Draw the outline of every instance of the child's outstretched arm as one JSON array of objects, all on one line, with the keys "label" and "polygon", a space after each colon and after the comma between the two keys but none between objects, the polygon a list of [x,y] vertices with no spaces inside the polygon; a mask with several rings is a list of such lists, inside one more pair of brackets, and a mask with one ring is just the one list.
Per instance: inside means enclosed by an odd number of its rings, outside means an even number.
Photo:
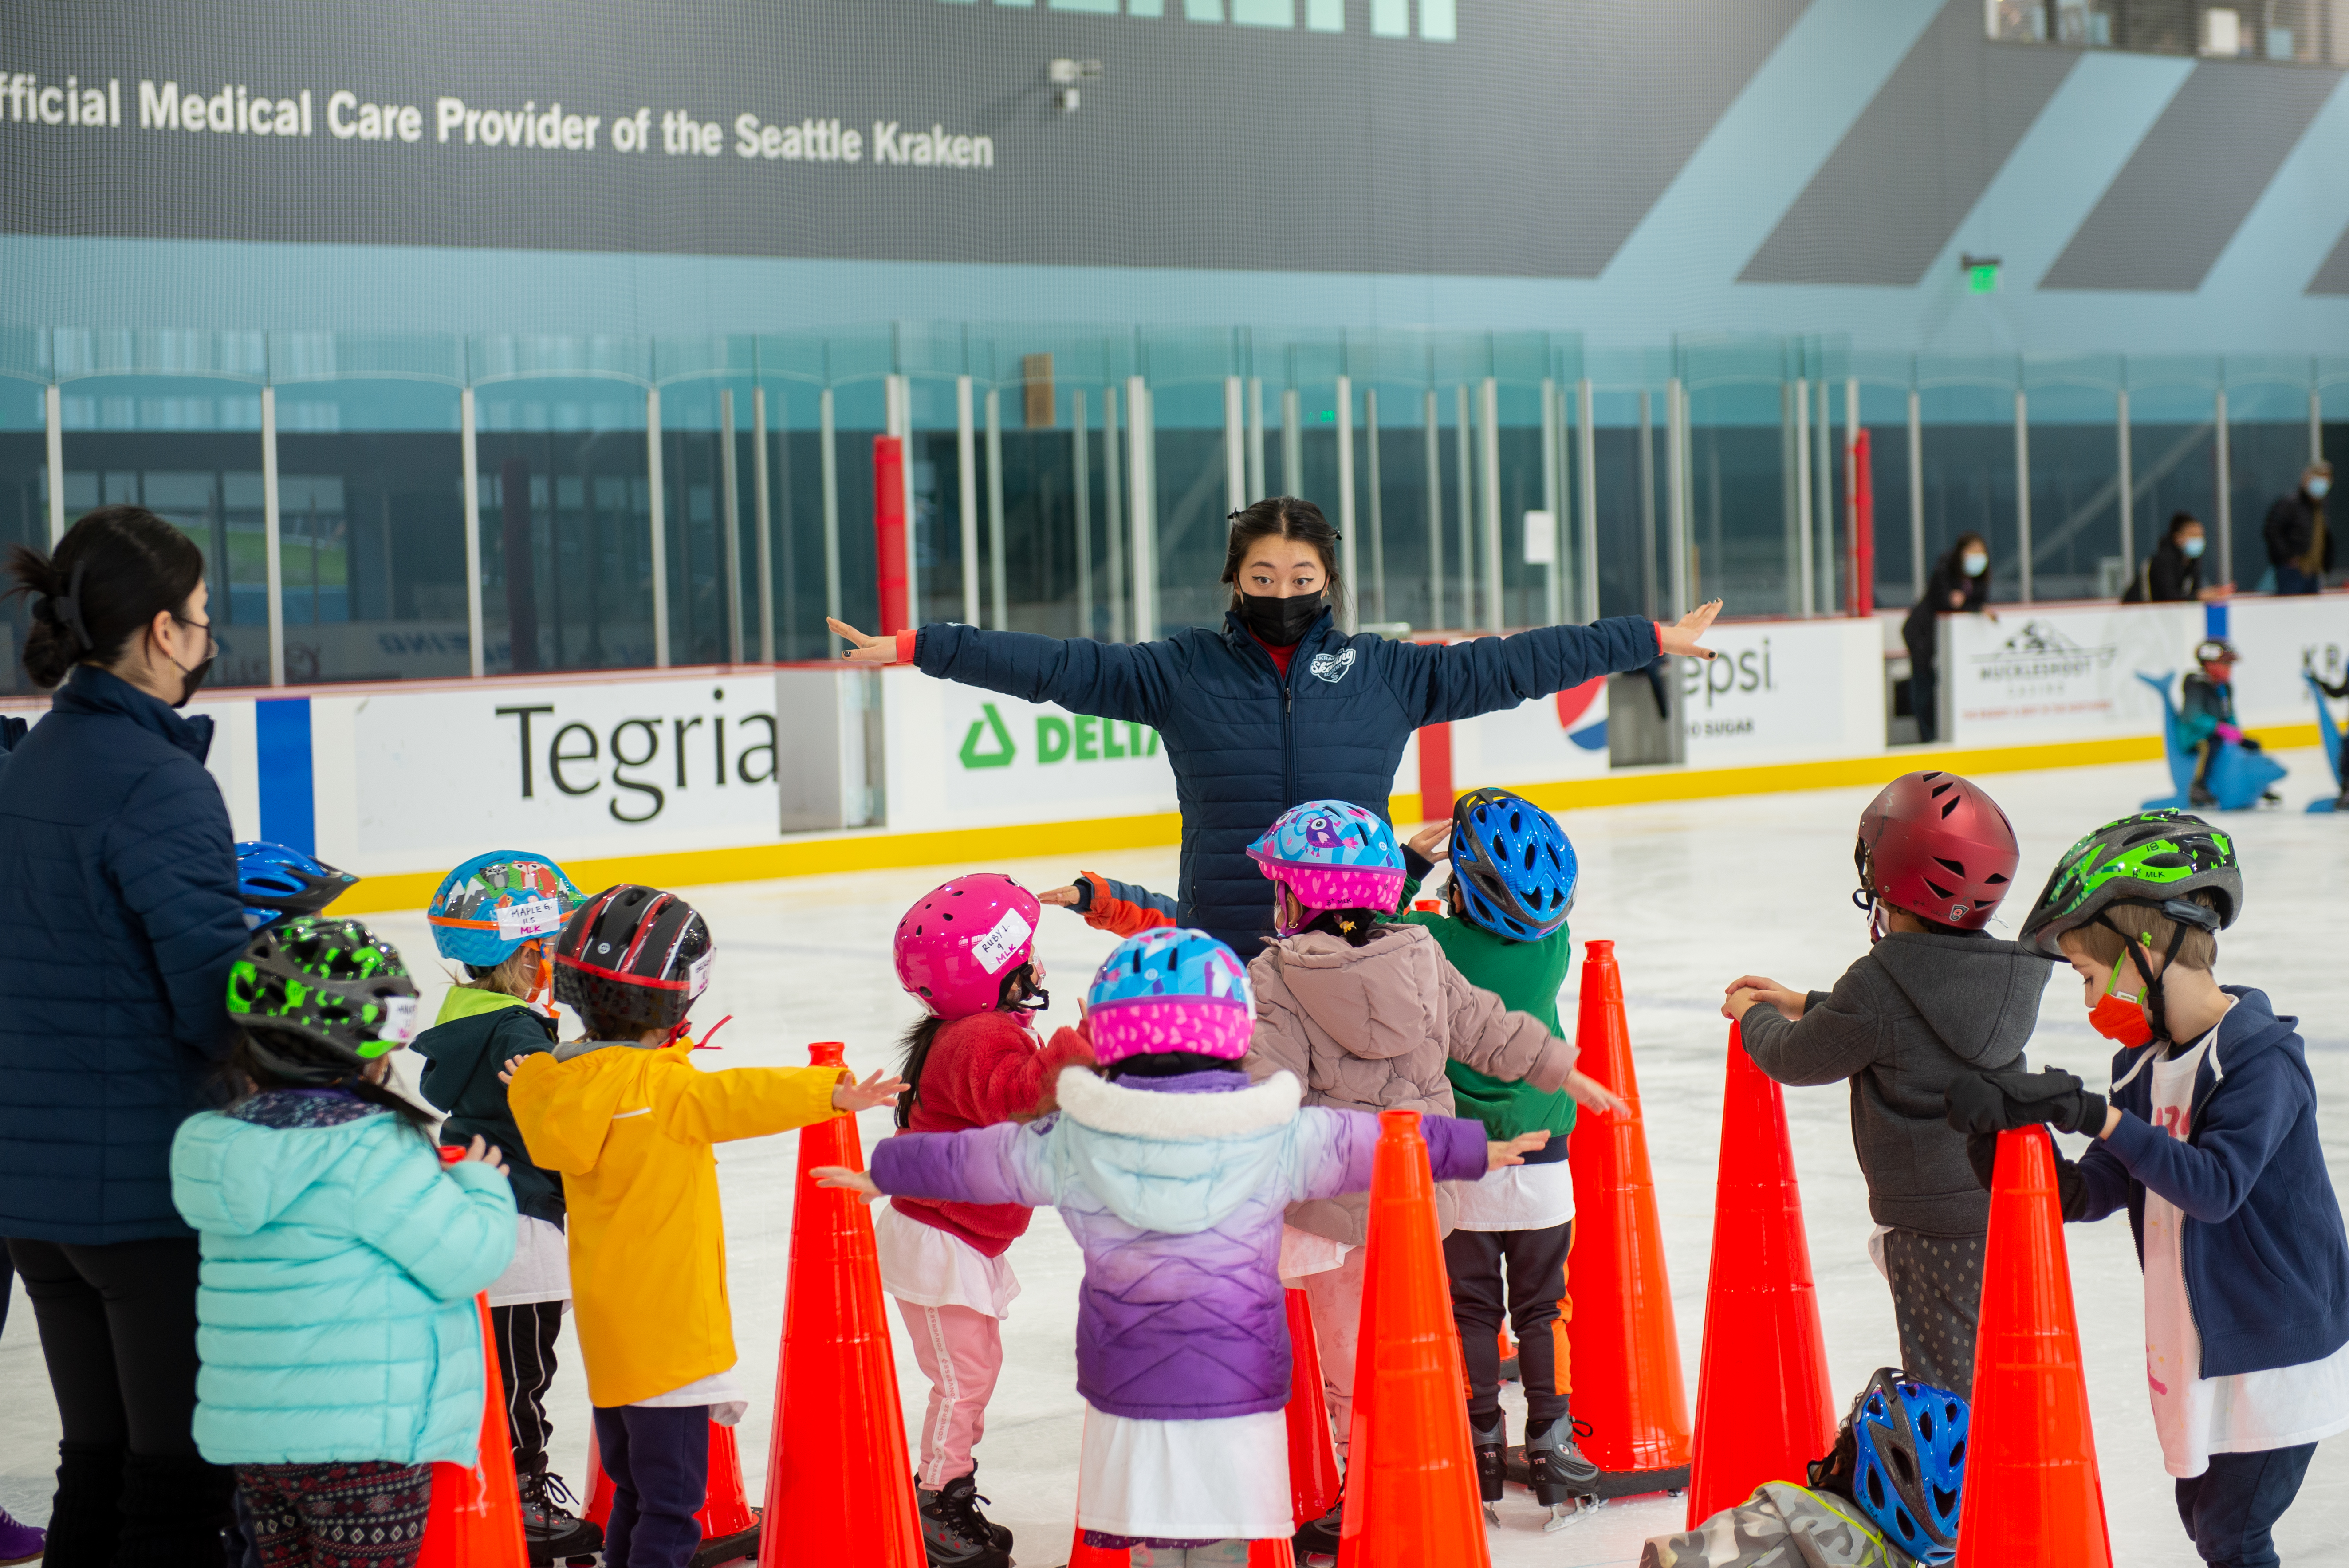
[{"label": "child's outstretched arm", "polygon": [[[1527,1014],[1509,1009],[1496,994],[1475,985],[1446,961],[1441,971],[1449,1024],[1446,1049],[1452,1060],[1504,1081],[1524,1081],[1545,1092],[1574,1088],[1578,1053],[1573,1044],[1552,1036],[1544,1025]],[[1578,1092],[1578,1101],[1593,1103]]]},{"label": "child's outstretched arm", "polygon": [[823,1185],[851,1189],[868,1198],[885,1193],[969,1203],[1049,1206],[1058,1201],[1043,1130],[1032,1123],[1006,1123],[954,1133],[905,1134],[881,1140],[873,1150],[869,1172],[860,1173],[840,1167],[817,1167],[812,1173]]},{"label": "child's outstretched arm", "polygon": [[1177,908],[1174,899],[1135,884],[1123,882],[1088,872],[1080,872],[1072,884],[1039,894],[1040,903],[1071,909],[1083,917],[1091,927],[1130,937],[1148,930],[1174,924]]},{"label": "child's outstretched arm", "polygon": [[[1785,1085],[1822,1085],[1851,1078],[1876,1059],[1879,1039],[1876,1016],[1855,970],[1847,971],[1830,994],[1811,993],[1801,996],[1758,976],[1743,976],[1728,989],[1723,1013],[1738,1023],[1743,1047],[1764,1075]],[[1795,1018],[1787,1016],[1788,998],[1794,998]]]},{"label": "child's outstretched arm", "polygon": [[445,1167],[403,1138],[370,1151],[358,1176],[357,1190],[367,1194],[357,1227],[359,1238],[388,1257],[438,1300],[460,1301],[494,1283],[511,1263],[516,1237],[516,1209],[508,1177],[492,1148],[477,1136],[465,1157]]},{"label": "child's outstretched arm", "polygon": [[[1310,1106],[1299,1110],[1298,1131],[1291,1144],[1288,1202],[1299,1202],[1367,1191],[1371,1185],[1372,1155],[1381,1132],[1380,1119],[1372,1113]],[[1547,1134],[1530,1135],[1508,1143],[1491,1143],[1482,1121],[1423,1114],[1420,1129],[1427,1143],[1433,1176],[1437,1181],[1474,1181],[1502,1163],[1522,1163],[1522,1153],[1547,1142]]]}]

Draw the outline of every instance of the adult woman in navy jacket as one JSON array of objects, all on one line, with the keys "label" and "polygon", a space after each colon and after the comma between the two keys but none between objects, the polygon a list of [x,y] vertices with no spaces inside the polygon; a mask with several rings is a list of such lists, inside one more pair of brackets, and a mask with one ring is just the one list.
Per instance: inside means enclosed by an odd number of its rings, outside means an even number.
[{"label": "adult woman in navy jacket", "polygon": [[110,506],[83,517],[47,559],[19,545],[6,568],[33,606],[23,664],[39,686],[61,686],[49,710],[0,765],[0,1233],[30,1296],[64,1429],[46,1563],[56,1568],[111,1563],[218,1565],[233,1472],[204,1463],[194,1446],[196,1240],[172,1207],[168,1161],[174,1130],[195,1108],[228,1043],[224,1003],[228,968],[245,943],[227,810],[203,763],[212,725],[177,712],[200,684],[212,655],[202,553],[186,534],[143,509]]},{"label": "adult woman in navy jacket", "polygon": [[1711,658],[1697,641],[1720,609],[1716,601],[1671,626],[1627,616],[1439,647],[1338,631],[1337,534],[1310,501],[1272,497],[1235,514],[1222,581],[1236,590],[1222,629],[1189,628],[1149,644],[1118,645],[936,624],[890,638],[869,637],[835,620],[832,629],[856,645],[845,657],[866,663],[915,663],[926,674],[1086,714],[1146,724],[1160,733],[1176,777],[1183,827],[1178,923],[1205,929],[1245,955],[1269,932],[1270,896],[1245,849],[1285,809],[1311,799],[1343,799],[1383,815],[1406,742],[1419,727],[1516,707],[1609,673],[1643,669],[1663,653]]}]

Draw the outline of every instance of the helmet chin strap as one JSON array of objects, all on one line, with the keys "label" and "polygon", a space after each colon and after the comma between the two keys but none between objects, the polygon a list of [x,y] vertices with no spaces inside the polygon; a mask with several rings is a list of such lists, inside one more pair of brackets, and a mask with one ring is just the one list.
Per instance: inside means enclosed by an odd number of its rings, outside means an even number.
[{"label": "helmet chin strap", "polygon": [[2122,932],[2100,910],[2091,920],[2122,938],[2126,953],[2144,982],[2146,1000],[2145,1011],[2156,1041],[2176,1044],[2168,1030],[2161,974],[2166,974],[2180,949],[2189,923],[2173,918],[2173,931],[2163,957],[2160,974],[2152,969],[2144,954],[2145,943]]}]

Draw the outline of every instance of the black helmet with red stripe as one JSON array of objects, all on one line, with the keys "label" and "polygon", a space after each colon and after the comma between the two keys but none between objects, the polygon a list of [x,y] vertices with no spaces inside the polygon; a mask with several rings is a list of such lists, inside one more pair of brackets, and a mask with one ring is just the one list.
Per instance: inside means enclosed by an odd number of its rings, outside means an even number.
[{"label": "black helmet with red stripe", "polygon": [[577,1010],[601,1032],[639,1034],[682,1025],[709,980],[715,946],[705,921],[690,905],[671,893],[635,884],[620,884],[585,899],[569,917],[555,942],[554,991],[558,1001]]}]

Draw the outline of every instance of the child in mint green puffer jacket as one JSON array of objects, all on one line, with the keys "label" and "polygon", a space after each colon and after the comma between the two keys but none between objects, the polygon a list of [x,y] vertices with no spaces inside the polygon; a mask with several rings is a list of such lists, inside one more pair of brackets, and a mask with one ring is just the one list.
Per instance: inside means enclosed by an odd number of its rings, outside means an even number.
[{"label": "child in mint green puffer jacket", "polygon": [[476,1138],[465,1159],[446,1166],[425,1131],[430,1119],[382,1086],[389,1053],[403,1043],[415,994],[396,954],[354,921],[316,920],[257,934],[230,981],[231,1016],[246,1026],[227,1064],[238,1097],[225,1111],[198,1113],[181,1126],[171,1150],[174,1204],[200,1235],[195,1440],[205,1460],[235,1468],[254,1542],[266,1568],[336,1559],[369,1536],[386,1565],[412,1563],[429,1501],[431,1463],[475,1464],[487,1387],[477,1295],[503,1272],[514,1249],[516,1206],[496,1150]]}]

